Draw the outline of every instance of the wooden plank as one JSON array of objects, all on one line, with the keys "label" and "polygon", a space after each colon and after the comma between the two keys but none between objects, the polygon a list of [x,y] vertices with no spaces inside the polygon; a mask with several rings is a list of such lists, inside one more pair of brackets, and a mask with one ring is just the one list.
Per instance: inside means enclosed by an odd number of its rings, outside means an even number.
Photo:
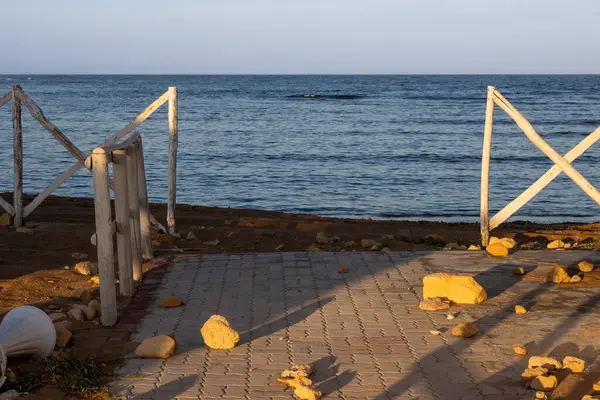
[{"label": "wooden plank", "polygon": [[0,207],[2,207],[9,215],[14,216],[15,212],[14,208],[6,201],[0,196]]},{"label": "wooden plank", "polygon": [[480,226],[481,242],[482,246],[487,246],[489,241],[489,183],[489,173],[491,150],[494,112],[494,107],[493,94],[496,87],[488,86],[487,91],[486,114],[485,119],[481,174],[480,201]]},{"label": "wooden plank", "polygon": [[113,169],[114,183],[113,187],[115,203],[115,217],[117,228],[117,239],[120,294],[129,298],[133,295],[134,291],[131,249],[130,225],[128,197],[127,156],[125,149],[113,151]]},{"label": "wooden plank", "polygon": [[136,143],[139,140],[140,136],[138,132],[131,132],[118,140],[114,141],[109,144],[105,144],[98,147],[102,148],[105,152],[109,153],[117,150],[121,150],[125,149],[131,145]]},{"label": "wooden plank", "polygon": [[[543,175],[527,189],[490,219],[489,227],[490,231],[497,227],[505,221],[536,195],[563,171],[558,166],[554,165]],[[563,156],[567,162],[571,163],[584,153],[587,149],[600,139],[600,128],[598,128],[590,134],[572,149]]]},{"label": "wooden plank", "polygon": [[137,162],[138,172],[137,176],[138,180],[139,207],[140,211],[140,225],[141,243],[142,257],[147,260],[152,259],[154,255],[152,247],[151,224],[149,209],[147,187],[142,139],[140,137],[137,143]]},{"label": "wooden plank", "polygon": [[14,172],[13,179],[13,203],[14,213],[13,226],[16,228],[23,226],[23,154],[22,131],[22,122],[21,103],[17,96],[20,90],[20,85],[14,85],[12,89],[12,113],[13,135],[13,168]]},{"label": "wooden plank", "polygon": [[0,98],[0,109],[5,104],[10,101],[12,100],[12,91],[9,91],[1,97]]},{"label": "wooden plank", "polygon": [[97,248],[100,283],[101,321],[104,326],[113,326],[117,321],[117,303],[115,283],[113,238],[111,230],[111,205],[108,181],[108,158],[106,153],[102,151],[101,152],[92,154],[92,169],[94,184],[94,194],[95,216],[97,239]]},{"label": "wooden plank", "polygon": [[169,87],[169,103],[168,108],[169,138],[168,171],[168,193],[167,216],[167,225],[170,234],[177,235],[176,230],[175,216],[176,198],[176,170],[177,158],[178,136],[178,93],[176,87]]},{"label": "wooden plank", "polygon": [[33,118],[35,119],[49,132],[79,161],[84,162],[86,157],[86,155],[80,150],[53,124],[46,118],[41,110],[33,100],[19,90],[16,93],[17,97],[28,109]]},{"label": "wooden plank", "polygon": [[66,170],[61,173],[50,185],[36,196],[24,209],[24,217],[27,218],[43,201],[61,185],[69,178],[74,174],[83,166],[83,162],[78,161]]},{"label": "wooden plank", "polygon": [[128,201],[129,207],[130,235],[130,242],[133,278],[136,282],[142,279],[142,272],[141,249],[139,197],[137,173],[137,148],[135,144],[130,146],[126,149],[127,161]]},{"label": "wooden plank", "polygon": [[545,154],[568,176],[591,198],[600,205],[600,192],[567,161],[554,150],[548,143],[544,141],[525,117],[513,106],[496,90],[494,93],[494,102],[506,112],[515,122],[532,142]]}]

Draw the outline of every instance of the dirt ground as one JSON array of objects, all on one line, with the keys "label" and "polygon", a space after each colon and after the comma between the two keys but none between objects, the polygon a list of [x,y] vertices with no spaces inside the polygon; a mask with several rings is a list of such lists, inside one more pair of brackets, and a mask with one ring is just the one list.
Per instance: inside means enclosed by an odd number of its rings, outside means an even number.
[{"label": "dirt ground", "polygon": [[[176,210],[177,228],[181,235],[179,239],[162,236],[160,243],[155,243],[156,257],[167,257],[181,254],[292,251],[337,251],[370,250],[361,247],[361,239],[374,239],[378,245],[376,252],[386,248],[392,251],[440,250],[448,244],[452,246],[477,244],[479,240],[479,224],[419,222],[329,218],[269,211],[213,208],[200,206],[178,205]],[[96,289],[86,276],[77,275],[70,270],[77,261],[71,256],[77,252],[87,254],[86,260],[96,261],[96,250],[89,240],[94,231],[94,212],[93,199],[51,196],[26,221],[32,232],[22,233],[12,228],[0,226],[0,316],[20,305],[28,304],[37,306],[47,312],[67,312],[76,301],[70,298],[72,290],[82,287]],[[117,327],[109,329],[100,327],[92,320],[71,325],[73,334],[72,345],[65,350],[66,354],[90,355],[101,360],[113,361],[132,348],[127,342],[128,334],[135,326],[135,319],[143,314],[144,302],[151,294],[136,297],[137,301],[128,318],[123,318]],[[512,237],[522,246],[533,241],[544,243],[558,238],[586,244],[587,248],[594,247],[600,234],[600,225],[511,223],[494,230],[494,235]],[[151,213],[164,224],[166,213],[166,205],[151,204]],[[318,232],[324,232],[329,239],[327,244],[316,244],[315,240]],[[120,309],[129,310],[127,299],[120,299]],[[38,398],[60,398],[46,394]],[[31,200],[33,196],[25,196],[25,204]],[[11,199],[11,194],[3,194],[4,198]],[[193,232],[194,238],[188,239],[189,232]]]}]

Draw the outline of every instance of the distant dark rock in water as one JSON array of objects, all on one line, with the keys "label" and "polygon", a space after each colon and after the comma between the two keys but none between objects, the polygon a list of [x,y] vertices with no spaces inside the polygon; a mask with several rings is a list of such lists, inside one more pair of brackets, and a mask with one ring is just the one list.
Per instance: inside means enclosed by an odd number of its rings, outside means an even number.
[{"label": "distant dark rock in water", "polygon": [[322,96],[318,94],[304,94],[303,98],[318,98]]},{"label": "distant dark rock in water", "polygon": [[338,99],[342,100],[349,99],[360,99],[364,97],[360,95],[346,94],[339,95],[331,94],[324,94],[308,93],[310,94],[296,95],[291,95],[286,97],[291,98],[295,98],[316,99],[320,98],[325,99]]}]

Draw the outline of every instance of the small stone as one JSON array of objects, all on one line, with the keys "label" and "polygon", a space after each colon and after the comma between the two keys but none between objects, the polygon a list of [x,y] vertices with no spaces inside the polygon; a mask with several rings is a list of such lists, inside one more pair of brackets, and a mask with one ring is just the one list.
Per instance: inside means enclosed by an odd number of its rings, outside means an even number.
[{"label": "small stone", "polygon": [[187,240],[197,240],[197,238],[193,231],[189,231],[186,237]]},{"label": "small stone", "polygon": [[500,242],[496,242],[486,247],[486,251],[491,255],[497,257],[503,257],[508,255],[509,253],[509,249],[501,243]]},{"label": "small stone", "polygon": [[514,352],[519,355],[526,355],[528,353],[526,348],[523,346],[515,346],[514,348]]},{"label": "small stone", "polygon": [[80,305],[76,307],[78,307],[82,310],[87,320],[92,320],[95,318],[96,314],[96,309],[87,305]]},{"label": "small stone", "polygon": [[87,258],[88,258],[88,254],[80,252],[76,252],[72,254],[72,258],[76,260],[83,260]]},{"label": "small stone", "polygon": [[568,242],[567,241],[564,245],[564,249],[569,249],[573,247],[573,244]]},{"label": "small stone", "polygon": [[456,318],[454,314],[450,313],[449,312],[446,316],[446,319],[449,320],[454,320]]},{"label": "small stone", "polygon": [[547,282],[560,283],[568,283],[570,282],[570,278],[569,276],[563,267],[555,267],[548,273],[547,278]]},{"label": "small stone", "polygon": [[66,314],[62,313],[52,313],[48,315],[52,321],[54,323],[68,320],[68,316]]},{"label": "small stone", "polygon": [[373,239],[362,239],[361,242],[361,247],[364,248],[372,248],[377,245],[377,242]]},{"label": "small stone", "polygon": [[522,315],[526,313],[527,311],[523,306],[519,305],[518,305],[516,306],[515,307],[515,313],[519,315]]},{"label": "small stone", "polygon": [[456,337],[469,338],[475,336],[479,331],[479,327],[473,323],[462,322],[452,329],[451,334]]},{"label": "small stone", "polygon": [[321,398],[322,394],[320,391],[312,386],[298,386],[298,387],[294,389],[294,395],[300,400],[317,400]]},{"label": "small stone", "polygon": [[521,375],[522,380],[525,382],[531,382],[535,377],[540,376],[546,376],[549,372],[547,368],[539,367],[535,367],[537,368],[529,368],[525,369]]},{"label": "small stone", "polygon": [[73,271],[81,275],[88,276],[93,275],[97,275],[98,273],[98,268],[96,264],[89,261],[85,261],[78,263],[73,267]]},{"label": "small stone", "polygon": [[575,275],[571,277],[569,282],[572,283],[578,283],[582,281],[582,277],[578,275]]},{"label": "small stone", "polygon": [[83,311],[82,309],[78,307],[74,307],[69,311],[69,315],[71,315],[75,320],[79,321],[83,321],[85,320],[85,316]]},{"label": "small stone", "polygon": [[201,334],[207,346],[213,349],[230,349],[235,347],[240,338],[238,332],[232,329],[225,317],[218,315],[212,315],[204,324],[201,330]]},{"label": "small stone", "polygon": [[579,271],[586,273],[588,272],[592,272],[594,269],[594,265],[588,261],[584,260],[583,260],[578,263],[578,267]]},{"label": "small stone", "polygon": [[91,293],[88,289],[82,288],[78,288],[73,291],[71,297],[85,302],[89,302],[92,298],[92,294]]},{"label": "small stone", "polygon": [[100,314],[101,310],[101,304],[97,299],[93,299],[88,303],[88,307],[95,309],[97,314]]},{"label": "small stone", "polygon": [[138,357],[147,358],[158,358],[165,359],[171,357],[175,350],[176,342],[173,337],[166,335],[161,335],[150,338],[144,339],[140,345],[136,348],[135,353]]},{"label": "small stone", "polygon": [[549,249],[553,249],[564,248],[565,244],[562,240],[554,240],[547,244],[547,248]]},{"label": "small stone", "polygon": [[419,303],[419,309],[426,311],[431,311],[446,310],[451,307],[451,302],[440,298],[426,298]]},{"label": "small stone", "polygon": [[454,275],[442,273],[435,273],[423,277],[423,298],[446,298],[451,301],[458,304],[477,304],[487,300],[487,295],[484,289],[475,280],[472,276],[464,275]]},{"label": "small stone", "polygon": [[64,328],[58,328],[60,329],[56,329],[56,346],[62,348],[66,347],[72,336],[72,334],[68,329]]},{"label": "small stone", "polygon": [[2,213],[4,214],[0,214],[0,226],[2,226],[7,227],[12,225],[12,217],[7,213]]},{"label": "small stone", "polygon": [[481,246],[472,244],[466,249],[469,251],[479,251],[481,250]]},{"label": "small stone", "polygon": [[181,299],[175,296],[167,296],[169,297],[165,297],[160,300],[159,307],[164,308],[169,308],[178,307],[182,305],[182,303]]},{"label": "small stone", "polygon": [[530,385],[531,389],[542,391],[550,391],[554,390],[557,386],[557,377],[550,375],[552,376],[538,376],[534,378]]},{"label": "small stone", "polygon": [[379,249],[379,244],[377,244],[373,245],[370,249],[372,251],[378,251]]},{"label": "small stone", "polygon": [[91,285],[98,286],[100,285],[100,279],[97,275],[90,278],[89,282]]},{"label": "small stone", "polygon": [[524,275],[525,273],[525,272],[524,268],[520,267],[517,267],[512,269],[512,274],[515,275]]},{"label": "small stone", "polygon": [[220,241],[218,239],[214,239],[216,240],[203,242],[203,244],[208,245],[214,246],[219,245]]},{"label": "small stone", "polygon": [[496,243],[499,243],[505,246],[506,248],[511,249],[515,247],[517,243],[514,239],[508,238],[503,238],[491,237],[489,241],[489,245]]},{"label": "small stone", "polygon": [[598,381],[597,382],[593,384],[593,390],[596,391],[600,391],[600,380]]},{"label": "small stone", "polygon": [[309,252],[317,252],[321,251],[320,247],[316,244],[314,243],[306,250]]},{"label": "small stone", "polygon": [[283,378],[289,378],[304,377],[309,378],[313,373],[313,369],[312,365],[308,364],[293,364],[292,367],[283,371],[280,376]]},{"label": "small stone", "polygon": [[445,247],[444,246],[444,250],[457,250],[459,246],[458,243],[452,242],[451,243],[447,243]]},{"label": "small stone", "polygon": [[599,400],[599,398],[598,397],[594,397],[591,395],[585,395],[580,399],[583,400]]},{"label": "small stone", "polygon": [[562,365],[560,361],[552,357],[532,356],[529,360],[528,364],[528,368],[532,368],[541,367],[546,368],[550,370],[558,370],[562,369]]},{"label": "small stone", "polygon": [[380,251],[386,253],[390,252],[391,250],[387,247],[382,248]]},{"label": "small stone", "polygon": [[338,269],[338,272],[341,273],[349,273],[350,270],[349,267],[348,267],[344,265],[340,265]]},{"label": "small stone", "polygon": [[316,236],[315,242],[322,245],[329,244],[330,240],[330,239],[326,237],[325,232],[318,232]]},{"label": "small stone", "polygon": [[281,244],[275,248],[275,251],[278,252],[282,251],[284,247],[284,246],[285,245]]},{"label": "small stone", "polygon": [[68,320],[64,321],[62,321],[54,323],[55,330],[61,329],[62,328],[69,329],[71,325],[71,322]]},{"label": "small stone", "polygon": [[540,391],[537,391],[535,397],[536,399],[547,400],[547,396],[544,392]]},{"label": "small stone", "polygon": [[345,249],[349,249],[354,247],[356,246],[356,242],[352,241],[348,241],[344,243],[344,247]]},{"label": "small stone", "polygon": [[574,357],[570,356],[566,356],[563,360],[563,368],[571,370],[571,372],[576,373],[582,373],[585,368],[585,361],[581,359]]},{"label": "small stone", "polygon": [[429,333],[434,336],[437,336],[442,335],[442,332],[438,330],[430,330]]},{"label": "small stone", "polygon": [[24,227],[18,227],[20,228],[16,228],[16,232],[21,233],[27,234],[28,235],[32,235],[34,234],[34,230],[30,228]]}]

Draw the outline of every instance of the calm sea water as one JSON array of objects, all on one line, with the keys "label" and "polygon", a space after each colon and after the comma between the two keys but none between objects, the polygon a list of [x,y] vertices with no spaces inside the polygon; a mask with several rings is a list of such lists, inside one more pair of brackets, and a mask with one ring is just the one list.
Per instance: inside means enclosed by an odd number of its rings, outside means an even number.
[{"label": "calm sea water", "polygon": [[[495,85],[532,123],[541,135],[563,155],[600,124],[600,76],[0,76],[0,93],[5,93],[14,84],[20,84],[44,111],[45,115],[83,150],[88,151],[124,126],[171,85],[180,88],[180,141],[178,165],[178,201],[212,206],[267,209],[335,216],[473,221],[478,217],[481,150],[487,85]],[[553,164],[521,132],[501,110],[496,109],[491,168],[490,208],[495,212],[530,185]],[[73,157],[24,111],[25,191],[31,193],[40,191],[73,162]],[[563,174],[517,214],[520,219],[551,221],[598,220],[600,208]],[[166,104],[142,125],[151,201],[166,202],[168,126]],[[0,109],[0,191],[12,190],[12,140],[10,106]],[[598,144],[573,163],[594,184],[600,187],[600,149]],[[55,193],[63,195],[86,196],[92,195],[91,174],[83,169]],[[305,93],[321,93],[320,99],[303,99]]]}]

